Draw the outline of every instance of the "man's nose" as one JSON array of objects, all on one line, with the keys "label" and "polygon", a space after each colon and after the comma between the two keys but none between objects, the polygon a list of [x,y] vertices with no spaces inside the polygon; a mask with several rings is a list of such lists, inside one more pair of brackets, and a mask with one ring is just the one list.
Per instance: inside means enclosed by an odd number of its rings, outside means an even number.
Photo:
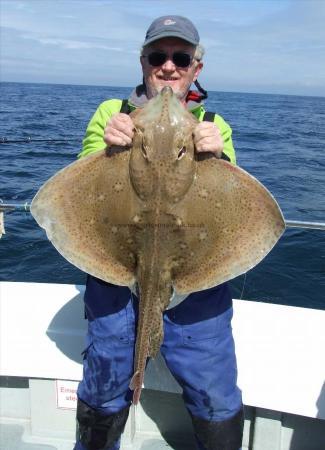
[{"label": "man's nose", "polygon": [[171,58],[172,57],[168,57],[164,64],[162,66],[162,70],[169,71],[173,71],[177,68],[176,67]]}]

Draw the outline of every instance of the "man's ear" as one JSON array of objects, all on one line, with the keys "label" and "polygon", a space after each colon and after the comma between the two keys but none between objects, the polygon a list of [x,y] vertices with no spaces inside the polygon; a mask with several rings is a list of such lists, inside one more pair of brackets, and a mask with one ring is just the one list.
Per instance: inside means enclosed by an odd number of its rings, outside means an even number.
[{"label": "man's ear", "polygon": [[196,67],[195,69],[193,81],[196,81],[198,77],[202,70],[204,64],[202,63],[204,62],[199,62]]}]

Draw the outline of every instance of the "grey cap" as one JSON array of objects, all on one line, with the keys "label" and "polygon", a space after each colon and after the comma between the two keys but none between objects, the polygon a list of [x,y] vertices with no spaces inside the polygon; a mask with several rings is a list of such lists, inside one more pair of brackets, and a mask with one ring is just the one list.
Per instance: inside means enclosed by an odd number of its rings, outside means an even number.
[{"label": "grey cap", "polygon": [[148,28],[143,46],[145,46],[157,40],[168,37],[174,37],[182,39],[194,45],[198,45],[200,39],[199,34],[196,28],[192,22],[188,19],[182,16],[174,15],[164,16],[160,17],[153,21],[149,28]]}]

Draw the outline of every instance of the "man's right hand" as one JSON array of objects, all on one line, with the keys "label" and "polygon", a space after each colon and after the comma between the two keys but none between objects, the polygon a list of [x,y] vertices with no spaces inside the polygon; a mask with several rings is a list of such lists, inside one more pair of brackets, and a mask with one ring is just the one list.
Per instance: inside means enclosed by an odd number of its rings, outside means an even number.
[{"label": "man's right hand", "polygon": [[130,116],[124,113],[117,113],[108,121],[106,126],[104,130],[104,140],[108,147],[113,145],[124,146],[131,145],[134,134],[134,125]]}]

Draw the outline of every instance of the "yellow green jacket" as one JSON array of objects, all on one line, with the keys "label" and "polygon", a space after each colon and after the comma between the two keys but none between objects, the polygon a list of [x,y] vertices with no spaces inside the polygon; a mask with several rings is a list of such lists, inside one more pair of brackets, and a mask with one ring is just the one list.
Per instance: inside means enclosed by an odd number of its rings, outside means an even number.
[{"label": "yellow green jacket", "polygon": [[[118,99],[112,99],[103,102],[99,106],[90,121],[86,130],[82,151],[79,153],[78,157],[82,157],[93,153],[100,150],[104,149],[106,145],[103,139],[104,133],[104,128],[113,115],[121,111],[122,100]],[[231,163],[236,164],[236,160],[235,153],[232,141],[232,131],[230,127],[221,116],[215,114],[214,122],[218,127],[221,133],[224,143],[224,148],[223,153],[229,158]],[[202,104],[198,104],[190,101],[187,108],[195,115],[199,121],[202,121],[204,116],[205,110]],[[129,100],[129,106],[131,111],[137,108],[134,103]]]}]

